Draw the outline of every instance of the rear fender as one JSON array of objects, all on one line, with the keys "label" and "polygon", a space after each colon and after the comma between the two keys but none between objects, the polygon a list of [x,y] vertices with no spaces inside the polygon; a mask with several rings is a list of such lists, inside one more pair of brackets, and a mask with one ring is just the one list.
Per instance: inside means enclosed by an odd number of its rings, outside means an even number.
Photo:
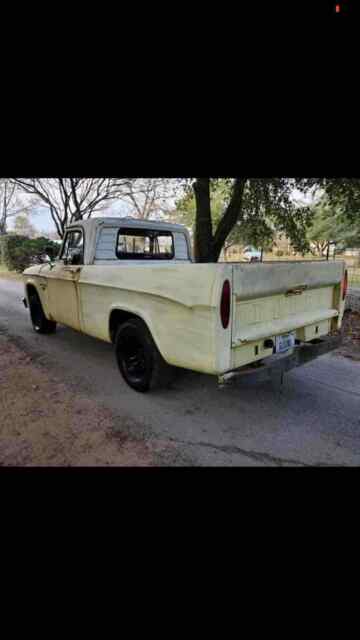
[{"label": "rear fender", "polygon": [[114,311],[124,312],[134,317],[140,318],[144,323],[147,327],[162,357],[166,360],[165,355],[162,351],[159,337],[156,332],[155,328],[151,320],[151,318],[138,309],[131,308],[130,306],[125,305],[119,306],[115,305],[111,307],[108,319],[109,335],[109,339],[111,342],[110,327],[110,320],[111,316]]}]

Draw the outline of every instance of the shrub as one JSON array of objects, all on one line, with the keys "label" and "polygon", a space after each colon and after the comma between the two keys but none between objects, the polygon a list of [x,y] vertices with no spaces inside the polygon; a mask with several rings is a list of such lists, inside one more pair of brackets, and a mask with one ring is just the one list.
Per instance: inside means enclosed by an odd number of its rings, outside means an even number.
[{"label": "shrub", "polygon": [[1,260],[4,265],[11,271],[22,270],[16,268],[18,265],[18,256],[19,250],[21,253],[21,248],[28,239],[24,236],[9,234],[1,237]]},{"label": "shrub", "polygon": [[279,257],[282,257],[284,255],[284,251],[279,249],[275,251],[275,255]]},{"label": "shrub", "polygon": [[1,256],[1,260],[7,267],[11,271],[21,272],[32,264],[43,262],[40,256],[46,253],[53,259],[58,254],[58,245],[50,240],[44,237],[33,239],[27,237],[14,234],[10,234],[3,236],[0,240]]}]

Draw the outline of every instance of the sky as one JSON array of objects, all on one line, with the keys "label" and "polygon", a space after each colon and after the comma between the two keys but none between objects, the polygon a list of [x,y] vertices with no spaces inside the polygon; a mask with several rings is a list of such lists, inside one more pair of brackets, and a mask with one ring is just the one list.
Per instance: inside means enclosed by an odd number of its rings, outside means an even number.
[{"label": "sky", "polygon": [[[46,235],[50,233],[56,233],[56,228],[49,210],[44,203],[44,206],[36,207],[28,215],[28,220],[35,228],[38,233],[42,235]],[[113,217],[131,215],[131,205],[121,200],[115,200],[101,211],[95,213],[90,217],[98,217],[109,216]],[[8,229],[11,230],[14,226],[14,222],[15,218],[8,218]],[[175,201],[174,197],[169,197],[168,200],[171,206],[175,206]],[[22,195],[23,204],[27,204],[27,195]]]},{"label": "sky", "polygon": [[[45,234],[56,231],[54,223],[50,214],[49,210],[44,207],[38,207],[31,212],[28,217],[30,223],[34,226],[37,231]],[[126,203],[115,202],[106,209],[92,216],[92,217],[103,216],[123,216],[128,214]],[[11,231],[14,225],[14,218],[9,218],[8,223],[8,227]]]},{"label": "sky", "polygon": [[[50,214],[49,210],[44,207],[40,207],[33,210],[33,212],[29,214],[29,220],[36,230],[38,232],[45,235],[52,232],[56,232],[56,229]],[[124,216],[129,215],[129,206],[125,202],[115,201],[101,212],[93,214],[93,217],[104,216]],[[293,195],[294,199],[300,200],[305,204],[310,204],[313,199],[310,195],[306,196],[295,189]],[[12,230],[14,222],[14,218],[10,218],[8,222],[8,228]]]}]

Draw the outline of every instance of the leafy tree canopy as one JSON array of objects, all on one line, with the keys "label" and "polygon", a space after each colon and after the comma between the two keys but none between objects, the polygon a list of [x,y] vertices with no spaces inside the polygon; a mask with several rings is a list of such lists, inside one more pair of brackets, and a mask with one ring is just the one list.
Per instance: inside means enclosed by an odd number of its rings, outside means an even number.
[{"label": "leafy tree canopy", "polygon": [[203,179],[199,178],[192,184],[187,185],[184,196],[177,201],[176,212],[178,219],[188,226],[194,228],[195,248],[195,256],[200,261],[216,261],[219,257],[221,249],[237,242],[254,244],[261,248],[270,248],[275,232],[286,234],[295,250],[305,252],[308,248],[307,232],[313,214],[310,206],[298,204],[293,197],[294,188],[309,189],[308,185],[302,185],[301,180],[285,178],[273,178]]},{"label": "leafy tree canopy", "polygon": [[360,217],[360,178],[305,178],[297,179],[302,190],[316,192],[327,195],[329,205],[337,208],[341,217],[345,221],[356,222]]},{"label": "leafy tree canopy", "polygon": [[312,224],[308,232],[308,239],[320,256],[328,249],[330,243],[334,243],[338,252],[348,247],[355,248],[360,246],[360,216],[349,216],[345,208],[341,203],[342,199],[337,198],[332,200],[325,192],[315,205],[312,206],[313,216]]}]

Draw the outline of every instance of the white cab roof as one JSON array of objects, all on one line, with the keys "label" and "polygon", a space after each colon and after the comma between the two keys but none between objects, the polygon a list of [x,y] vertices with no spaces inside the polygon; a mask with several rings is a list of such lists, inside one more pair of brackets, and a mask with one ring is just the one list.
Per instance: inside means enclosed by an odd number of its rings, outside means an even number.
[{"label": "white cab roof", "polygon": [[93,264],[95,257],[95,248],[97,236],[101,228],[114,227],[128,227],[151,229],[162,231],[168,231],[175,234],[180,233],[184,234],[186,239],[188,250],[188,260],[191,255],[191,245],[189,233],[186,227],[182,225],[151,220],[141,220],[129,217],[95,217],[87,220],[75,221],[68,225],[67,229],[83,227],[86,239],[85,244],[85,249],[84,264]]},{"label": "white cab roof", "polygon": [[72,222],[67,228],[76,227],[81,226],[88,229],[93,227],[94,228],[101,225],[112,226],[120,226],[144,228],[149,228],[159,230],[177,231],[187,233],[186,227],[182,225],[173,223],[156,221],[154,220],[144,220],[128,217],[95,217],[90,219]]}]

